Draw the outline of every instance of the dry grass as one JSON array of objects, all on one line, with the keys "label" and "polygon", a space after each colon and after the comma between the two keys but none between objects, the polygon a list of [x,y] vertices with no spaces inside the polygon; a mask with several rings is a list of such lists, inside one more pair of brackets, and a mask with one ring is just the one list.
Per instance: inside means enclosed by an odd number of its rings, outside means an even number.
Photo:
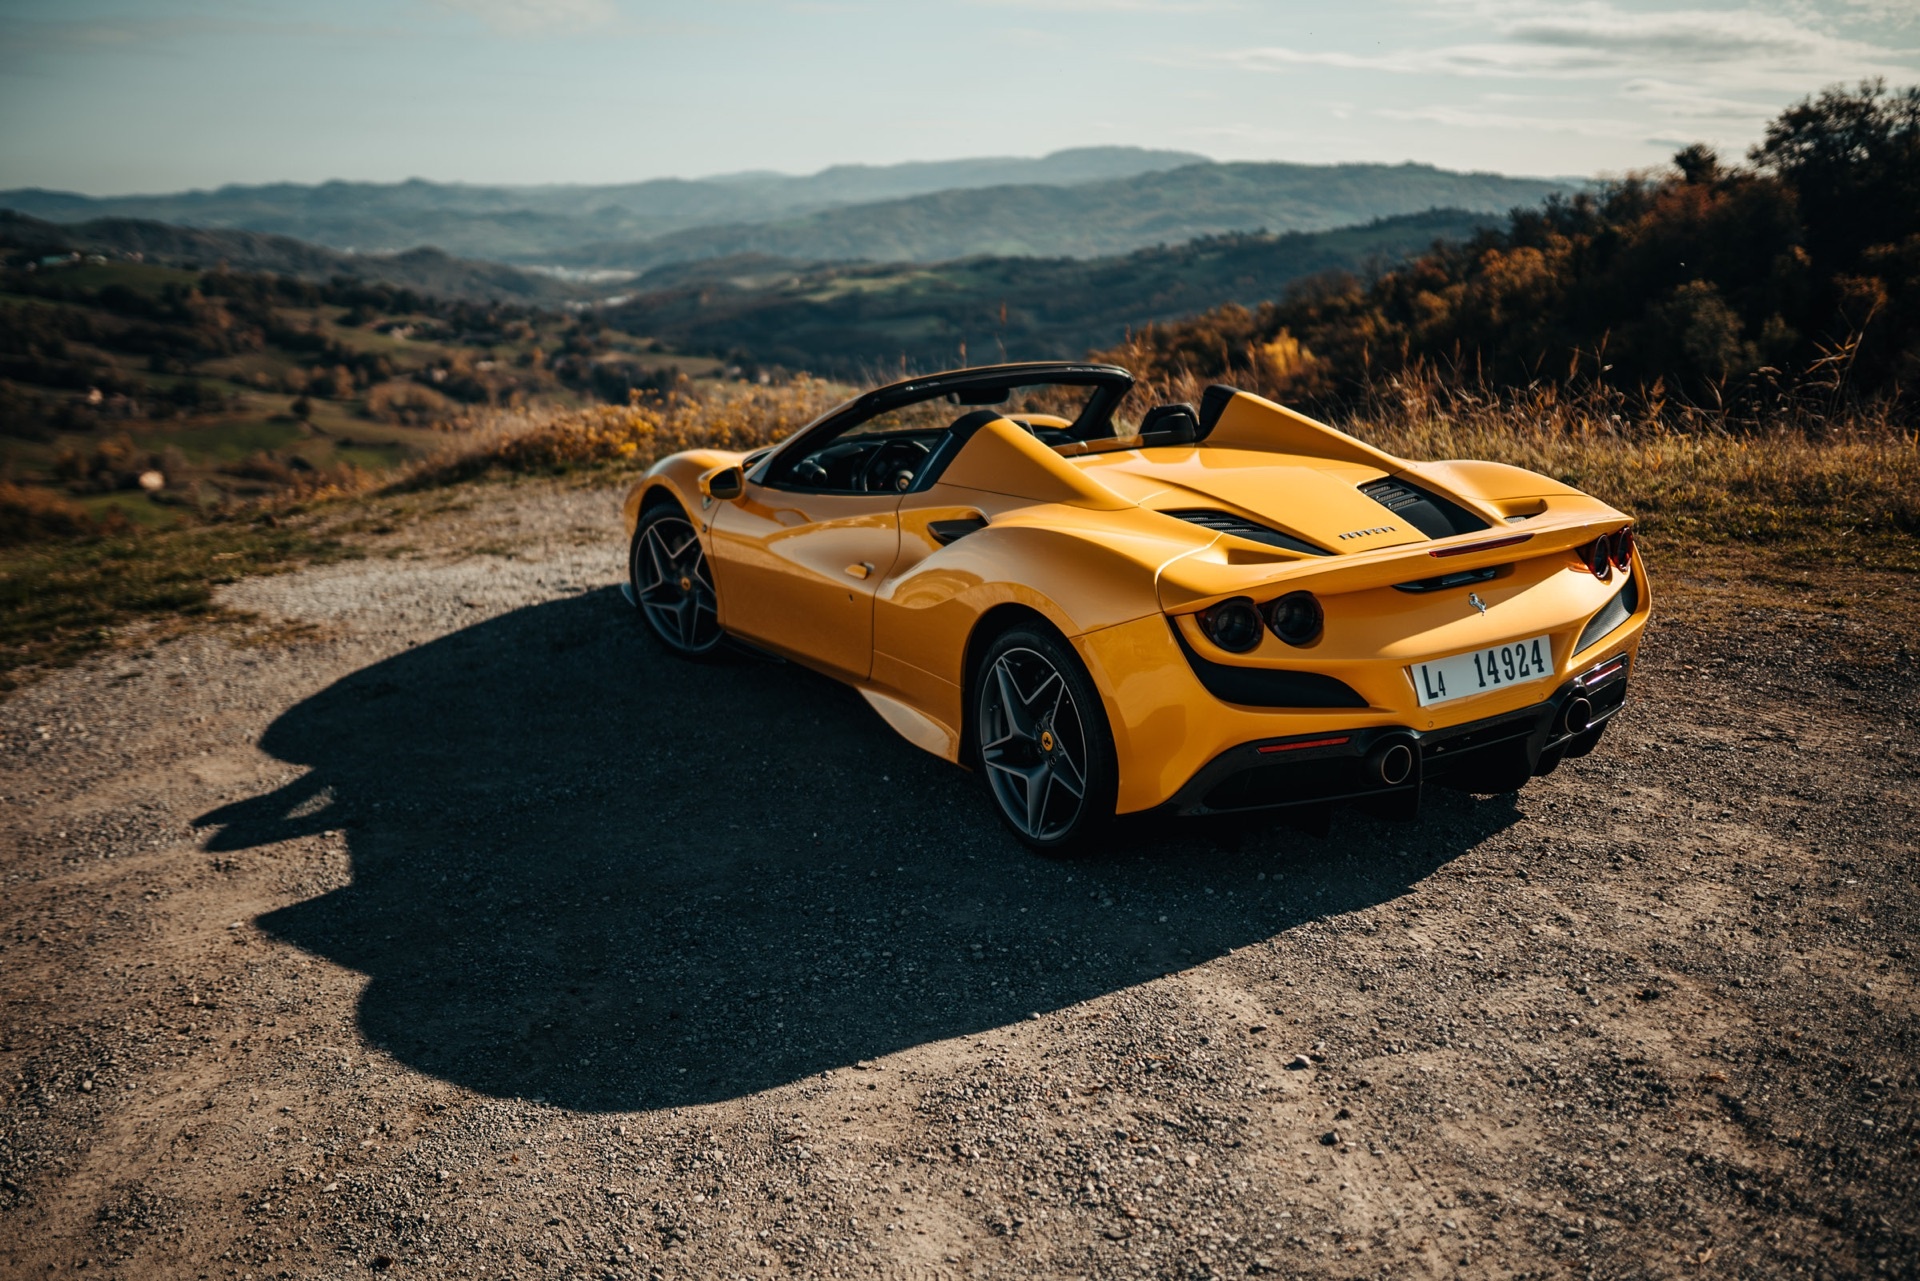
[{"label": "dry grass", "polygon": [[722,384],[697,396],[679,390],[659,397],[638,393],[624,406],[599,405],[552,414],[503,413],[466,422],[448,448],[409,469],[394,487],[411,490],[455,483],[489,474],[556,474],[603,467],[644,467],[672,453],[695,448],[749,450],[778,441],[852,394],[845,386],[804,377],[771,386]]},{"label": "dry grass", "polygon": [[[1670,548],[1736,542],[1776,546],[1832,558],[1920,570],[1920,436],[1880,410],[1834,408],[1826,387],[1806,387],[1775,397],[1770,412],[1707,408],[1595,387],[1574,391],[1552,384],[1506,390],[1464,385],[1420,370],[1376,383],[1348,404],[1324,414],[1334,425],[1394,455],[1416,460],[1483,459],[1508,463],[1555,477],[1635,515],[1641,533]],[[1155,390],[1155,400],[1197,402],[1204,389],[1196,379],[1175,379]],[[1249,388],[1286,401],[1285,386]]]}]

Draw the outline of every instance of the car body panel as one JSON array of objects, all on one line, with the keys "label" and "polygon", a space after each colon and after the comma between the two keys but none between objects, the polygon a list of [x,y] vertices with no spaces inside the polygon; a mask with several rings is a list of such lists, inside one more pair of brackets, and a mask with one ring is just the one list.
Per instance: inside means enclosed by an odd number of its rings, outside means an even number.
[{"label": "car body panel", "polygon": [[[1079,453],[1052,448],[1006,417],[982,424],[931,480],[906,493],[794,493],[749,481],[737,500],[703,498],[699,480],[716,468],[750,461],[744,455],[704,449],[670,457],[651,469],[626,502],[630,532],[644,503],[669,498],[694,515],[712,562],[724,628],[746,640],[855,684],[888,724],[918,746],[954,761],[967,759],[967,670],[988,619],[1041,618],[1072,644],[1100,692],[1118,752],[1120,813],[1162,806],[1210,762],[1239,745],[1335,728],[1438,731],[1530,708],[1596,664],[1636,653],[1653,602],[1640,556],[1604,581],[1587,568],[1581,549],[1629,524],[1627,515],[1554,479],[1489,461],[1405,461],[1261,397],[1234,393],[1201,441]],[[1553,671],[1537,680],[1420,707],[1411,672],[1414,664],[1538,636],[1550,637]],[[1201,611],[1237,595],[1263,601],[1309,589],[1324,610],[1324,632],[1310,645],[1295,648],[1268,632],[1246,653],[1221,651],[1199,625]],[[1238,706],[1209,692],[1194,664],[1332,677],[1350,688],[1361,707]],[[1433,538],[1359,490],[1385,478],[1416,485],[1456,506],[1477,529]],[[1224,512],[1279,531],[1318,549],[1298,552],[1167,514],[1194,509]],[[1575,652],[1579,636],[1631,580],[1634,604],[1623,621]],[[1407,589],[1463,570],[1476,572],[1471,588]]]},{"label": "car body panel", "polygon": [[748,482],[740,499],[715,504],[709,524],[709,556],[720,601],[720,624],[728,633],[844,678],[865,680],[872,671],[874,592],[892,570],[900,542],[894,505],[874,495],[791,493]]}]

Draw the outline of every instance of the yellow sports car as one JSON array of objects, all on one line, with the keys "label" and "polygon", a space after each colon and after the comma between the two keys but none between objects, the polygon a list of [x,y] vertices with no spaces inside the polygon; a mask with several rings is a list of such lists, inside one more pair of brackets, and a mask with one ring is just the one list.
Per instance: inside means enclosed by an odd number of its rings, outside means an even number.
[{"label": "yellow sports car", "polygon": [[748,454],[695,449],[661,460],[626,497],[631,601],[669,651],[699,657],[734,639],[853,684],[887,723],[917,746],[980,771],[1012,832],[1039,850],[1081,846],[1117,816],[1159,808],[1190,815],[1361,799],[1409,813],[1428,782],[1501,793],[1592,750],[1621,705],[1652,602],[1628,516],[1560,482],[1514,467],[1481,461],[1408,462],[1259,396],[1214,385],[1199,404],[1145,405],[1130,373],[1107,364],[1037,363],[966,369],[882,386],[836,408],[775,447]]}]

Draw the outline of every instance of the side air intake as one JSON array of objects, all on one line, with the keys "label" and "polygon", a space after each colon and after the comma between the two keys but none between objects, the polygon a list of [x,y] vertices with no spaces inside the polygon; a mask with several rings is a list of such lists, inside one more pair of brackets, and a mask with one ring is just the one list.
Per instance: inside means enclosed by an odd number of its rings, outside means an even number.
[{"label": "side air intake", "polygon": [[1358,486],[1361,492],[1401,518],[1431,540],[1488,529],[1487,523],[1448,499],[1402,480],[1389,477]]},{"label": "side air intake", "polygon": [[1209,509],[1168,510],[1162,513],[1219,532],[1299,553],[1324,556],[1332,553],[1298,538],[1229,512]]}]

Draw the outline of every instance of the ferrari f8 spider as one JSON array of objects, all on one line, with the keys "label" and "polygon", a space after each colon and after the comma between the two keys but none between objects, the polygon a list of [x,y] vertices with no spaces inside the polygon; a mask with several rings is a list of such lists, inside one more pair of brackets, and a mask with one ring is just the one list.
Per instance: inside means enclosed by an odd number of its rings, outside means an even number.
[{"label": "ferrari f8 spider", "polygon": [[1552,478],[1488,461],[1409,462],[1254,394],[1214,385],[1199,403],[1141,407],[1133,376],[1109,364],[1041,363],[972,368],[903,381],[864,393],[767,450],[681,452],[656,463],[626,497],[630,599],[668,651],[698,658],[734,639],[850,683],[893,729],[920,748],[979,771],[1012,833],[1042,851],[1083,846],[1118,816],[1159,809],[1192,815],[1354,800],[1411,814],[1429,783],[1502,793],[1593,749],[1623,704],[1652,601],[1629,516]]}]

